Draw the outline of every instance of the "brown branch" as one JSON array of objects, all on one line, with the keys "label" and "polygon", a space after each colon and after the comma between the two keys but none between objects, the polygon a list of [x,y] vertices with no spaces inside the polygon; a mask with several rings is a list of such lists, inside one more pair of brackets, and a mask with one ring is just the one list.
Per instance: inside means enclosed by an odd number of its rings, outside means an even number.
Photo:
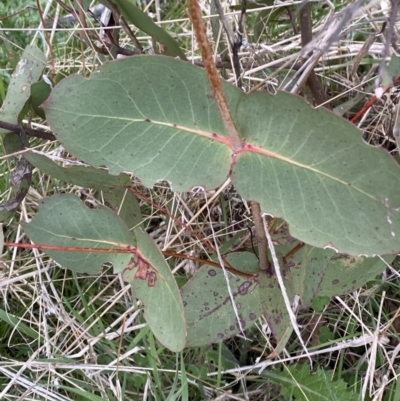
[{"label": "brown branch", "polygon": [[270,269],[270,263],[268,257],[268,242],[265,234],[263,221],[261,209],[259,203],[251,200],[250,204],[253,218],[255,227],[255,234],[257,242],[258,247],[259,261],[260,270],[265,271]]},{"label": "brown branch", "polygon": [[220,112],[222,118],[224,122],[227,133],[232,143],[232,147],[235,153],[239,151],[243,148],[243,142],[238,133],[226,101],[221,82],[215,65],[211,48],[206,35],[206,30],[202,18],[201,12],[198,4],[198,0],[188,0],[188,10],[190,18],[192,22],[197,41],[200,48],[208,78],[214,95],[215,100]]},{"label": "brown branch", "polygon": [[[303,49],[312,39],[312,25],[311,10],[311,6],[309,2],[307,2],[301,7],[299,15],[300,15],[301,39],[301,44]],[[325,93],[323,88],[318,79],[314,69],[311,69],[308,77],[306,83],[310,89],[315,100],[318,105],[324,104],[326,108],[331,108],[329,104],[329,99]]]},{"label": "brown branch", "polygon": [[0,120],[0,128],[2,128],[14,133],[19,134],[22,132],[29,136],[40,138],[48,140],[56,140],[56,138],[53,134],[45,132],[45,131],[33,129],[19,125],[12,124],[7,122],[3,121]]},{"label": "brown branch", "polygon": [[[217,105],[231,141],[234,152],[240,151],[243,147],[243,142],[239,135],[234,123],[223,92],[221,83],[213,57],[210,45],[207,39],[205,27],[203,23],[200,9],[197,0],[188,0],[188,5],[189,15],[192,22],[193,26],[203,59],[204,64]],[[268,249],[264,232],[262,220],[262,215],[260,205],[256,202],[251,202],[251,207],[254,220],[257,240],[259,247],[260,269],[264,270],[268,268],[269,264],[268,257]]]}]

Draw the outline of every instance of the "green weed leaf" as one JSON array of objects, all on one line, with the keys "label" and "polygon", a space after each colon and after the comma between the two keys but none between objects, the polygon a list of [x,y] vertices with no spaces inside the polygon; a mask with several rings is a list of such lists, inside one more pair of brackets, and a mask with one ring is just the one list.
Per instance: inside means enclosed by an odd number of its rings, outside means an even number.
[{"label": "green weed leaf", "polygon": [[281,396],[286,400],[291,400],[294,395],[296,401],[359,401],[358,395],[347,388],[347,383],[340,379],[331,380],[335,373],[330,370],[318,368],[315,373],[311,372],[309,366],[305,364],[288,365],[279,373],[267,374],[272,381],[281,386]]}]

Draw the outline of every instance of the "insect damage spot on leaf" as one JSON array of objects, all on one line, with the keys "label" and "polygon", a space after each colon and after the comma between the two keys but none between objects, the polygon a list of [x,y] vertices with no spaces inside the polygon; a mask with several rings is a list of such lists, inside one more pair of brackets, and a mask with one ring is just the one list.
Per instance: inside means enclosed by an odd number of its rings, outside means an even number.
[{"label": "insect damage spot on leaf", "polygon": [[132,258],[133,262],[132,266],[138,268],[134,276],[134,279],[145,280],[147,280],[148,286],[149,287],[154,287],[157,279],[157,275],[155,271],[151,271],[151,267],[149,263],[144,259],[136,254],[136,259]]},{"label": "insect damage spot on leaf", "polygon": [[153,271],[152,271],[148,273],[148,286],[150,287],[154,287],[157,279],[157,276],[155,272]]},{"label": "insect damage spot on leaf", "polygon": [[248,291],[248,288],[253,284],[249,281],[245,281],[244,283],[240,285],[238,289],[238,293],[241,295],[246,295]]}]

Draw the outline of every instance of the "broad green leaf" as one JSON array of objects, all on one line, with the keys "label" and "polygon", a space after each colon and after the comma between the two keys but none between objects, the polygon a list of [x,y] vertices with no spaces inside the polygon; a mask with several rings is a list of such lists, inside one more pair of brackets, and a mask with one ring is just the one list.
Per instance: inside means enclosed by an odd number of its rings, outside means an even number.
[{"label": "broad green leaf", "polygon": [[142,224],[143,220],[141,213],[140,206],[135,195],[127,189],[119,188],[113,188],[115,189],[110,189],[102,191],[102,196],[105,201],[106,205],[113,209],[116,214],[118,214],[130,230],[133,228],[138,227]]},{"label": "broad green leaf", "polygon": [[112,188],[122,187],[130,185],[130,178],[126,175],[113,176],[103,169],[96,169],[92,167],[78,166],[62,167],[57,164],[41,153],[31,151],[24,153],[24,156],[28,161],[42,172],[62,181],[68,182],[81,187],[88,188],[92,188],[100,190],[106,190]]},{"label": "broad green leaf", "polygon": [[161,44],[164,54],[173,57],[178,57],[186,61],[185,53],[180,48],[178,44],[165,30],[160,27],[145,13],[141,9],[137,7],[129,0],[105,0],[100,2],[107,6],[107,2],[111,4],[111,10],[117,8],[126,21],[131,23],[144,32],[155,39]]},{"label": "broad green leaf", "polygon": [[[53,91],[45,106],[46,116],[51,127],[70,153],[96,167],[107,166],[114,175],[124,170],[133,171],[148,187],[160,180],[170,181],[174,190],[183,191],[195,186],[214,188],[222,184],[230,174],[236,188],[244,198],[260,202],[263,211],[285,219],[289,223],[291,235],[314,246],[334,248],[343,253],[368,255],[397,253],[400,249],[400,168],[384,150],[371,147],[363,142],[360,133],[353,125],[323,109],[314,110],[297,96],[281,92],[275,95],[260,91],[246,96],[238,89],[225,83],[223,87],[239,131],[245,142],[243,149],[237,155],[233,152],[204,71],[181,61],[158,56],[140,56],[106,64],[90,80],[75,76],[64,79]],[[108,93],[107,97],[97,96],[98,93]]]},{"label": "broad green leaf", "polygon": [[[80,199],[73,195],[55,195],[42,201],[39,211],[30,223],[24,223],[23,227],[26,233],[33,242],[38,245],[54,245],[62,247],[83,247],[117,249],[123,246],[135,246],[134,238],[122,220],[109,209],[105,208],[96,210],[87,208]],[[121,271],[128,265],[132,255],[127,253],[113,253],[79,252],[68,250],[63,251],[45,250],[44,252],[61,265],[77,272],[94,274],[99,272],[103,264],[109,262],[113,264],[115,274]]]},{"label": "broad green leaf", "polygon": [[225,256],[226,261],[240,271],[249,274],[255,274],[259,273],[259,263],[258,259],[254,253],[249,252],[234,252],[230,253]]},{"label": "broad green leaf", "polygon": [[333,371],[325,369],[318,368],[316,372],[312,372],[307,364],[286,365],[281,372],[266,371],[265,374],[271,381],[281,386],[281,396],[286,400],[290,400],[294,396],[297,401],[358,401],[359,397],[357,393],[353,392],[347,388],[347,383],[341,379],[331,380],[335,375]]},{"label": "broad green leaf", "polygon": [[[259,291],[262,308],[262,312],[267,321],[268,325],[272,332],[277,342],[274,349],[275,353],[278,354],[284,349],[292,333],[293,329],[284,299],[282,294],[282,290],[279,285],[276,276],[271,271],[267,272],[260,272],[259,277]],[[292,304],[295,295],[290,284],[285,280],[286,291]],[[278,253],[281,268],[283,271],[283,262],[282,258]],[[280,247],[280,252],[284,253],[287,247]],[[270,256],[268,260],[272,260]]]},{"label": "broad green leaf", "polygon": [[152,239],[144,232],[139,228],[134,230],[138,250],[132,264],[124,271],[123,276],[124,280],[131,284],[134,296],[142,301],[144,305],[144,316],[155,337],[166,347],[172,351],[179,352],[184,348],[186,340],[186,324],[184,315],[183,306],[178,287],[171,271],[164,258]]},{"label": "broad green leaf", "polygon": [[[187,323],[187,347],[208,345],[215,342],[219,342],[240,333],[239,325],[231,301],[226,281],[222,270],[214,267],[202,266],[194,277],[185,284],[181,291]],[[261,314],[261,307],[258,288],[256,279],[229,274],[229,282],[233,297],[235,301],[241,323],[243,329],[250,327]]]},{"label": "broad green leaf", "polygon": [[[332,250],[325,250],[308,246],[304,246],[288,263],[289,273],[287,276],[287,280],[293,288],[295,293],[299,294],[301,299],[302,305],[307,308],[311,306],[314,298],[327,296],[332,297],[349,293],[361,287],[381,274],[386,268],[386,264],[378,257],[369,258],[361,256],[356,257],[343,254],[339,254]],[[394,260],[394,256],[390,257],[386,257],[388,264]]]},{"label": "broad green leaf", "polygon": [[257,92],[242,99],[237,108],[238,127],[251,149],[238,155],[232,180],[236,188],[243,197],[260,202],[262,210],[283,218],[289,223],[291,235],[305,242],[318,247],[331,247],[343,253],[368,255],[397,253],[400,249],[400,168],[384,150],[371,147],[363,143],[359,131],[346,121],[323,109],[314,110],[300,98],[287,93],[281,92],[274,96],[265,92]]},{"label": "broad green leaf", "polygon": [[[46,58],[42,51],[36,47],[32,46],[27,46],[12,76],[9,86],[8,86],[6,98],[0,111],[0,120],[13,124],[18,124],[18,116],[23,109],[31,94],[31,85],[37,81],[40,77],[46,64]],[[5,129],[0,128],[0,135],[9,132]]]},{"label": "broad green leaf", "polygon": [[40,108],[41,104],[48,98],[51,92],[51,85],[43,80],[41,80],[31,85],[31,101],[32,107],[35,113],[42,118],[45,119],[44,111]]},{"label": "broad green leaf", "polygon": [[[213,132],[223,135],[226,141],[225,129],[204,71],[188,64],[164,57],[137,56],[105,64],[91,80],[75,75],[64,79],[54,89],[49,99],[44,105],[46,116],[54,132],[70,153],[96,167],[107,165],[112,175],[126,170],[133,171],[149,188],[161,179],[171,181],[175,190],[184,191],[194,186],[214,188],[223,183],[228,174],[231,161],[231,152],[226,144],[211,140]],[[225,84],[226,95],[234,108],[242,93],[232,85]],[[91,93],[108,93],[107,97],[97,96],[86,98]]]}]

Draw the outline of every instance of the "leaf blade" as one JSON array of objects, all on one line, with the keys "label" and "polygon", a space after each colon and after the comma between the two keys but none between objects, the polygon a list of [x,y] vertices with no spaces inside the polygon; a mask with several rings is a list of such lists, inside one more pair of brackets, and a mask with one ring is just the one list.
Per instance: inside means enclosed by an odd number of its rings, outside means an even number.
[{"label": "leaf blade", "polygon": [[145,318],[156,338],[165,346],[173,352],[179,352],[184,348],[186,341],[186,324],[183,310],[183,306],[178,287],[171,271],[164,258],[152,239],[148,235],[140,229],[135,229],[134,232],[137,243],[137,248],[140,253],[139,258],[134,265],[123,272],[123,276],[124,280],[131,284],[135,296],[143,302]]},{"label": "leaf blade", "polygon": [[[233,150],[216,106],[204,71],[177,60],[156,56],[142,56],[107,64],[88,81],[75,76],[65,79],[56,87],[45,106],[48,121],[60,140],[71,153],[96,167],[107,165],[113,175],[127,169],[133,171],[148,187],[161,180],[171,181],[174,190],[186,191],[195,186],[215,188],[231,176],[234,185],[243,197],[260,202],[263,212],[284,218],[288,222],[292,236],[317,247],[330,247],[344,253],[369,255],[397,253],[400,249],[400,190],[400,168],[383,150],[371,148],[362,142],[360,133],[354,126],[325,110],[314,110],[298,97],[285,93],[274,95],[259,91],[246,96],[237,89],[224,83],[224,90],[241,136],[246,141],[243,150],[236,154]],[[111,94],[107,100],[92,97],[100,90]],[[121,88],[121,93],[115,94],[115,85]]]},{"label": "leaf blade", "polygon": [[[16,69],[13,74],[7,92],[6,98],[0,111],[0,120],[13,124],[18,124],[18,118],[20,113],[23,109],[31,94],[31,85],[37,81],[38,81],[44,69],[46,62],[46,58],[43,52],[38,48],[34,46],[27,46],[23,53],[21,58],[17,65]],[[4,134],[8,132],[6,129],[0,128],[0,134]]]},{"label": "leaf blade", "polygon": [[[137,56],[104,65],[98,73],[88,80],[75,75],[65,79],[58,84],[44,106],[47,119],[58,138],[65,145],[69,152],[96,167],[106,164],[112,175],[125,170],[133,171],[149,188],[161,179],[171,181],[175,190],[183,191],[195,186],[214,188],[222,183],[229,174],[231,151],[226,145],[212,140],[214,132],[226,139],[225,129],[203,70],[186,63],[164,57]],[[233,108],[243,94],[237,89],[225,83],[228,100]],[[89,106],[85,93],[109,92],[106,102],[100,98],[91,98]],[[119,93],[115,93],[115,83],[122,89]],[[159,76],[160,67],[165,72],[163,77]],[[157,94],[150,88],[154,85],[158,90]]]},{"label": "leaf blade", "polygon": [[[263,211],[285,219],[289,223],[291,235],[319,248],[332,247],[343,253],[372,255],[396,253],[399,249],[400,221],[400,168],[385,151],[371,147],[362,142],[360,133],[355,127],[326,110],[310,108],[303,100],[283,92],[274,95],[258,92],[240,100],[237,111],[240,131],[253,148],[239,155],[232,178],[233,183],[243,197],[260,202]],[[270,116],[265,119],[253,117],[262,113]]]},{"label": "leaf blade", "polygon": [[[181,290],[187,323],[187,347],[209,345],[214,342],[219,342],[240,333],[240,328],[232,305],[225,278],[221,269],[217,269],[207,266],[202,266],[196,274]],[[235,301],[242,327],[244,329],[252,325],[261,314],[261,302],[256,279],[229,275],[232,294]]]},{"label": "leaf blade", "polygon": [[[54,245],[68,247],[83,247],[119,249],[121,245],[134,246],[134,239],[123,221],[108,208],[92,209],[87,208],[80,199],[73,195],[55,195],[41,201],[42,205],[35,217],[28,223],[23,223],[23,228],[31,240],[37,244]],[[108,262],[113,263],[115,273],[122,271],[129,262],[131,255],[127,253],[117,253],[75,252],[70,250],[60,251],[46,250],[47,254],[58,263],[76,272],[95,274],[99,272],[102,265]]]},{"label": "leaf blade", "polygon": [[153,22],[151,18],[138,7],[126,0],[106,0],[103,2],[106,6],[108,2],[115,4],[125,19],[133,24],[141,30],[156,39],[159,43],[163,45],[165,49],[165,54],[172,57],[178,57],[186,61],[186,57],[184,53],[180,48],[177,42],[163,29]]}]

